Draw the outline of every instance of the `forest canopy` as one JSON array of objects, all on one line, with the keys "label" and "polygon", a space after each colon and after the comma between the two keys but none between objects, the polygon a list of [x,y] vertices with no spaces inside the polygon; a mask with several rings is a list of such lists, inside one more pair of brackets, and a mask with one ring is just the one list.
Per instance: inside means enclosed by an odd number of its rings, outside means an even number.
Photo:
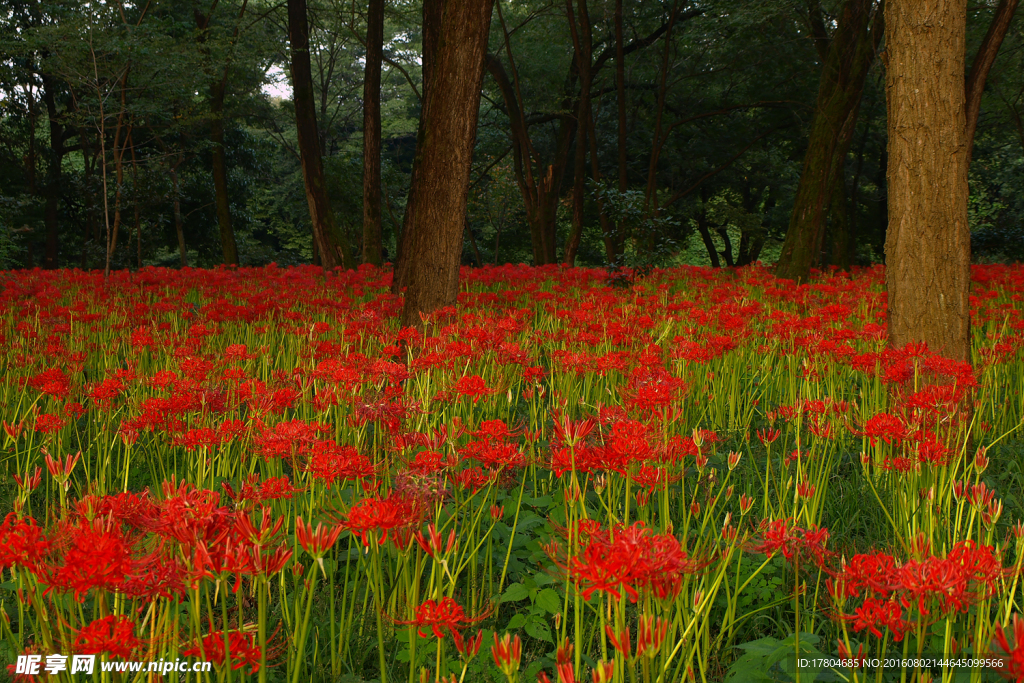
[{"label": "forest canopy", "polygon": [[[549,263],[651,267],[688,263],[721,267],[779,260],[803,204],[816,206],[802,263],[816,268],[883,262],[888,208],[884,33],[879,6],[870,0],[522,1],[495,3],[491,17],[462,244],[462,264]],[[397,258],[422,106],[424,19],[421,2],[398,0],[377,3],[305,0],[311,106],[298,106],[288,3],[257,0],[98,2],[3,0],[0,19],[0,267],[99,267],[111,267],[291,264],[319,262],[304,177],[297,111],[311,111],[339,266]],[[974,260],[1018,260],[1024,253],[1022,166],[1024,162],[1024,32],[1012,22],[983,83],[969,172],[971,248]],[[366,117],[368,53],[379,59],[379,182],[364,183]],[[976,60],[1004,3],[987,0],[968,5],[966,69]],[[830,136],[823,132],[822,97],[829,87],[847,99]],[[367,229],[366,195],[376,187],[379,229]],[[370,29],[375,4],[383,14],[379,27]],[[831,159],[811,170],[815,151]]]}]

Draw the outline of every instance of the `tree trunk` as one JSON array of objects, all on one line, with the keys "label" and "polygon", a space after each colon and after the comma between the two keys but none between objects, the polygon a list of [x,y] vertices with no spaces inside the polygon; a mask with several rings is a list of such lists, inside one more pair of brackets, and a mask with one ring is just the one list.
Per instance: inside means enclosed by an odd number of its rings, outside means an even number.
[{"label": "tree trunk", "polygon": [[968,183],[967,132],[964,81],[966,0],[890,0],[886,3],[887,59],[886,87],[888,107],[887,118],[889,148],[888,197],[889,224],[886,241],[886,280],[888,292],[889,344],[897,349],[911,342],[925,342],[932,351],[960,361],[970,361],[969,302],[970,268],[970,236],[967,219]]},{"label": "tree trunk", "polygon": [[210,95],[211,121],[210,139],[212,144],[212,174],[214,183],[216,212],[221,241],[223,260],[225,264],[238,265],[237,245],[234,234],[230,210],[230,201],[227,183],[227,172],[224,148],[224,125],[223,118],[226,84],[222,81],[212,86]]},{"label": "tree trunk", "polygon": [[839,180],[833,184],[833,194],[829,208],[829,219],[832,238],[832,245],[831,264],[838,266],[847,271],[850,267],[849,258],[852,239],[849,218],[846,203],[846,190],[843,169],[845,163],[841,162]]},{"label": "tree trunk", "polygon": [[[624,41],[622,0],[615,0],[614,12],[616,63],[617,123],[617,151],[618,189],[621,194],[628,190],[627,146],[627,121],[625,93]],[[626,227],[621,221],[616,224],[614,237],[615,251],[618,257],[622,255],[626,237]]]},{"label": "tree trunk", "polygon": [[420,191],[421,182],[417,175],[422,172],[420,161],[421,148],[427,132],[424,127],[424,119],[427,96],[433,81],[433,73],[437,55],[441,25],[444,18],[445,0],[422,0],[422,39],[421,68],[422,84],[421,115],[418,128],[416,157],[413,165],[401,233],[396,241],[397,253],[393,273],[391,292],[398,295],[408,284],[408,272],[411,266],[411,259],[408,255],[414,236],[410,229],[410,207],[417,204],[416,194]]},{"label": "tree trunk", "polygon": [[425,62],[430,63],[428,80],[425,84],[411,191],[403,231],[403,249],[399,270],[404,269],[405,301],[402,316],[402,325],[422,327],[421,315],[456,303],[463,232],[484,65],[493,0],[445,0],[437,26],[436,43]]},{"label": "tree trunk", "polygon": [[347,236],[336,224],[328,196],[321,155],[321,149],[316,117],[316,104],[312,81],[309,47],[309,37],[306,0],[288,0],[288,18],[293,94],[299,152],[314,239],[319,251],[322,266],[326,272],[340,266],[351,268],[355,266],[348,244]]},{"label": "tree trunk", "polygon": [[[212,145],[212,158],[211,169],[215,192],[215,203],[222,248],[222,257],[225,264],[238,265],[238,251],[232,223],[227,182],[227,172],[224,148],[224,108],[229,64],[225,64],[220,78],[212,83],[209,91],[211,120],[210,129],[210,138]],[[193,11],[198,31],[197,39],[201,50],[209,57],[205,44],[213,12],[219,0],[213,0],[210,13],[204,14],[194,7]],[[244,15],[248,0],[243,0],[238,17],[239,23]],[[239,27],[236,23],[232,39],[237,39]]]},{"label": "tree trunk", "polygon": [[170,174],[172,182],[173,202],[173,211],[175,227],[179,250],[181,267],[184,268],[188,266],[187,259],[187,252],[184,238],[182,214],[181,213],[179,180],[177,172],[177,167],[180,162],[180,158],[170,169]]},{"label": "tree trunk", "polygon": [[362,262],[377,265],[382,265],[381,151],[381,127],[380,96],[383,47],[384,0],[369,0],[367,41],[363,99],[363,239]]},{"label": "tree trunk", "polygon": [[55,269],[58,264],[58,247],[59,205],[62,189],[62,176],[61,169],[64,152],[63,138],[64,134],[64,127],[60,122],[54,90],[55,84],[51,78],[44,75],[42,79],[43,83],[43,97],[46,108],[49,127],[50,143],[44,209],[45,245],[43,266],[48,269]]},{"label": "tree trunk", "polygon": [[[599,194],[596,201],[603,239],[607,264],[614,264],[617,258],[616,245],[614,238],[614,229],[607,215],[602,198]],[[596,183],[600,184],[603,176],[600,172],[596,141],[594,117],[592,109],[589,113],[587,124],[588,128],[588,141],[590,149],[591,169],[592,177]]]},{"label": "tree trunk", "polygon": [[872,0],[845,0],[823,69],[809,141],[789,227],[775,271],[776,276],[803,282],[808,278],[811,268],[818,263],[829,203],[835,194],[834,184],[842,182],[841,168],[848,150],[867,73],[873,60],[882,31],[882,13]]},{"label": "tree trunk", "polygon": [[706,192],[701,190],[701,205],[696,217],[697,228],[704,244],[713,268],[720,268],[720,262],[719,255],[710,232],[707,214],[707,204],[708,196]]},{"label": "tree trunk", "polygon": [[[494,55],[487,55],[486,67],[498,86],[509,115],[513,150],[514,172],[525,205],[527,222],[530,227],[534,265],[543,265],[556,262],[556,245],[557,211],[560,190],[575,128],[563,118],[559,126],[553,163],[545,167],[538,164],[536,175],[533,168],[535,154],[526,126],[519,89],[508,76],[500,61]],[[567,98],[566,109],[572,106],[571,98]],[[515,73],[514,62],[511,67]]]},{"label": "tree trunk", "polygon": [[995,60],[1003,40],[1007,32],[1018,4],[1019,0],[1001,0],[984,39],[983,39],[965,82],[966,108],[966,139],[968,165],[972,155],[974,139],[980,113],[982,95],[989,71]]},{"label": "tree trunk", "polygon": [[575,51],[578,59],[580,80],[580,93],[576,114],[576,136],[574,162],[573,204],[572,225],[565,249],[564,262],[566,266],[574,266],[582,235],[584,215],[586,184],[586,166],[588,122],[590,114],[591,64],[592,56],[592,29],[586,0],[577,0],[578,27],[573,8],[573,0],[566,0],[567,12]]}]

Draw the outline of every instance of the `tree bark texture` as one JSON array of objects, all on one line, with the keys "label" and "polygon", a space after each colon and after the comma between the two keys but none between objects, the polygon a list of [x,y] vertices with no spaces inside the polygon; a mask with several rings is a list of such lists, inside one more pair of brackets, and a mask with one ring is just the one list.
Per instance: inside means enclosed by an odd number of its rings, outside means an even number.
[{"label": "tree bark texture", "polygon": [[851,142],[866,76],[873,60],[882,31],[882,11],[873,0],[845,0],[834,36],[830,42],[821,78],[808,146],[789,226],[775,271],[776,276],[803,282],[809,277],[810,269],[817,264],[821,250],[829,204],[835,194],[834,184],[842,181],[843,163]]},{"label": "tree bark texture", "polygon": [[362,262],[377,265],[382,265],[382,209],[381,186],[381,122],[380,101],[381,75],[383,51],[384,0],[370,0],[369,5],[363,99],[363,237]]},{"label": "tree bark texture", "polygon": [[288,0],[288,19],[293,93],[300,160],[314,238],[320,255],[321,264],[325,271],[341,266],[351,269],[355,265],[348,244],[347,236],[336,223],[327,193],[326,181],[323,169],[320,141],[316,117],[316,99],[314,94],[310,61],[308,20],[305,0]]},{"label": "tree bark texture", "polygon": [[459,271],[473,149],[475,141],[482,80],[493,0],[444,0],[434,46],[431,54],[428,84],[425,88],[410,195],[403,230],[403,251],[398,270],[404,270],[402,281],[406,288],[402,325],[422,327],[421,315],[457,303]]},{"label": "tree bark texture", "polygon": [[964,83],[967,0],[888,0],[885,11],[887,67],[886,74],[888,145],[888,228],[885,246],[889,344],[898,348],[912,342],[925,342],[932,351],[963,362],[970,359],[969,313],[970,237],[967,219],[968,183],[967,131]]},{"label": "tree bark texture", "polygon": [[987,76],[995,60],[1020,0],[1001,0],[973,62],[965,83],[966,99],[966,138],[968,165],[972,155],[974,138],[980,113],[982,96]]}]

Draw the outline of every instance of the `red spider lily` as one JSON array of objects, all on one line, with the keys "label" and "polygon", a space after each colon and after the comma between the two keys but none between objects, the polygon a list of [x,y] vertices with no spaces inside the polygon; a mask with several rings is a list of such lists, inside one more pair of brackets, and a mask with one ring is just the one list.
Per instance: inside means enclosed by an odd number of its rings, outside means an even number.
[{"label": "red spider lily", "polygon": [[420,637],[426,637],[424,629],[429,627],[435,636],[440,639],[445,637],[446,631],[453,634],[458,630],[479,622],[487,617],[489,613],[484,613],[475,617],[468,617],[462,607],[449,597],[444,597],[439,600],[427,600],[417,608],[415,618],[408,621],[395,620],[395,625],[416,625]]},{"label": "red spider lily", "polygon": [[62,481],[68,478],[76,465],[81,455],[81,450],[74,455],[68,455],[63,459],[58,456],[56,459],[52,458],[49,453],[45,453],[44,457],[47,469],[52,477]]},{"label": "red spider lily", "polygon": [[4,431],[12,441],[17,441],[20,435],[23,430],[25,421],[23,420],[13,424],[9,423],[5,420],[2,423]]},{"label": "red spider lily", "polygon": [[586,540],[586,545],[565,565],[585,600],[589,600],[595,591],[605,592],[618,599],[623,592],[635,603],[639,597],[639,591],[648,590],[661,599],[677,595],[681,588],[683,576],[698,571],[709,563],[689,558],[678,540],[670,534],[655,534],[640,522],[628,527],[620,525],[611,530],[592,532]]},{"label": "red spider lily", "polygon": [[48,394],[57,398],[63,398],[67,396],[70,391],[70,379],[60,368],[54,368],[42,372],[25,380],[26,384],[44,394]]},{"label": "red spider lily", "polygon": [[667,619],[656,618],[652,615],[640,615],[637,638],[637,657],[644,656],[652,658],[658,654],[667,635],[670,623]]},{"label": "red spider lily", "polygon": [[1012,629],[1013,641],[1012,646],[1007,637],[1006,625],[998,625],[995,636],[996,642],[1004,654],[1005,652],[1001,673],[1006,677],[1016,681],[1024,680],[1024,622],[1018,614],[1013,614]]},{"label": "red spider lily", "polygon": [[479,652],[482,644],[483,632],[479,631],[475,637],[464,638],[460,631],[454,630],[451,633],[456,649],[462,658],[468,661],[474,658]]},{"label": "red spider lily", "polygon": [[80,519],[77,524],[67,526],[55,536],[55,540],[61,546],[67,545],[61,556],[62,564],[45,570],[45,580],[54,589],[73,591],[77,600],[93,589],[119,590],[133,570],[133,544],[122,532],[119,526],[100,519],[92,521]]},{"label": "red spider lily", "polygon": [[454,528],[450,531],[442,553],[442,541],[441,536],[433,522],[428,525],[428,531],[429,541],[419,530],[414,534],[417,542],[420,546],[430,557],[435,558],[439,555],[446,555],[451,551],[453,547],[457,547],[456,534]]},{"label": "red spider lily", "polygon": [[42,469],[38,465],[32,475],[23,479],[20,474],[13,474],[12,477],[18,486],[28,491],[32,491],[39,486],[42,480]]},{"label": "red spider lily", "polygon": [[740,495],[740,500],[739,500],[741,516],[745,516],[753,507],[754,499],[750,496],[745,493]]},{"label": "red spider lily", "polygon": [[236,529],[241,538],[254,545],[259,546],[266,545],[280,532],[284,522],[284,517],[278,517],[276,521],[272,519],[273,515],[271,508],[265,507],[261,509],[261,515],[258,530],[254,525],[247,514],[236,514]]},{"label": "red spider lily", "polygon": [[99,654],[106,653],[113,657],[129,658],[135,650],[142,648],[144,644],[134,635],[135,625],[127,616],[109,615],[92,622],[78,631],[74,641],[74,652],[81,654]]},{"label": "red spider lily", "polygon": [[770,555],[780,551],[787,560],[801,559],[805,553],[815,564],[821,566],[830,554],[825,547],[829,537],[828,529],[814,528],[806,530],[795,526],[791,527],[785,518],[762,522],[761,528],[762,534],[761,540],[752,544],[750,551]]},{"label": "red spider lily", "polygon": [[244,480],[240,488],[237,492],[229,482],[222,482],[222,486],[229,497],[240,504],[248,502],[257,503],[269,500],[284,499],[291,499],[295,493],[302,493],[305,489],[293,487],[287,475],[278,477],[270,477],[260,483],[258,474],[252,474]]},{"label": "red spider lily", "polygon": [[0,527],[0,570],[12,566],[22,566],[36,574],[40,571],[40,567],[50,551],[52,543],[33,519],[29,517],[19,518],[12,512],[7,515]]},{"label": "red spider lily", "polygon": [[472,397],[474,402],[478,402],[480,398],[495,393],[496,389],[488,388],[483,379],[478,375],[460,377],[453,387],[453,391],[460,396]]},{"label": "red spider lily", "polygon": [[564,642],[557,648],[556,655],[556,660],[559,683],[575,683],[575,673],[573,665],[573,658],[574,646],[567,637]]},{"label": "red spider lily", "polygon": [[628,628],[617,634],[611,625],[606,625],[605,632],[614,649],[621,653],[626,660],[632,660],[632,649],[630,632]]},{"label": "red spider lily", "polygon": [[61,430],[67,423],[57,415],[46,414],[42,414],[37,417],[34,427],[34,431],[46,434],[52,434]]},{"label": "red spider lily", "polygon": [[574,446],[587,437],[593,430],[596,425],[596,420],[592,417],[588,417],[582,420],[577,421],[573,421],[566,415],[556,413],[554,416],[554,436],[557,441],[571,447]]},{"label": "red spider lily", "polygon": [[309,447],[309,460],[308,469],[315,479],[324,482],[329,488],[337,479],[348,480],[358,479],[373,476],[374,472],[373,464],[366,457],[359,454],[353,446],[339,446],[332,442],[326,441],[317,441]]},{"label": "red spider lily", "polygon": [[869,630],[875,637],[882,638],[881,628],[888,629],[896,642],[901,642],[905,634],[914,625],[903,617],[904,605],[896,599],[883,600],[868,598],[855,611],[854,615],[849,618],[853,623],[854,631]]},{"label": "red spider lily", "polygon": [[[232,631],[227,634],[229,656],[232,670],[237,670],[246,666],[250,666],[250,672],[254,674],[259,671],[261,664],[261,651],[258,644],[254,641],[252,633],[240,631]],[[219,666],[225,664],[225,635],[223,631],[215,631],[201,639],[201,644],[197,642],[190,646],[181,650],[181,656],[206,659]]]},{"label": "red spider lily", "polygon": [[521,655],[521,641],[518,635],[513,638],[509,633],[505,633],[499,641],[498,633],[494,633],[494,644],[491,651],[494,662],[503,673],[509,678],[513,677],[518,670],[520,665]]},{"label": "red spider lily", "polygon": [[322,523],[318,523],[317,528],[313,529],[312,524],[305,524],[301,516],[296,518],[296,537],[301,547],[314,558],[320,560],[325,553],[331,549],[344,527],[339,524],[329,529],[324,529]]},{"label": "red spider lily", "polygon": [[868,420],[864,425],[863,431],[857,433],[862,436],[867,436],[872,446],[876,445],[876,440],[880,438],[887,444],[904,441],[907,437],[908,433],[906,424],[898,418],[886,413],[879,413]]},{"label": "red spider lily", "polygon": [[391,531],[414,526],[422,517],[422,511],[419,504],[413,499],[407,496],[395,494],[385,499],[367,498],[352,507],[344,524],[346,528],[362,540],[364,545],[369,545],[369,539],[373,533],[380,531],[384,532],[377,540],[378,544],[383,544]]}]

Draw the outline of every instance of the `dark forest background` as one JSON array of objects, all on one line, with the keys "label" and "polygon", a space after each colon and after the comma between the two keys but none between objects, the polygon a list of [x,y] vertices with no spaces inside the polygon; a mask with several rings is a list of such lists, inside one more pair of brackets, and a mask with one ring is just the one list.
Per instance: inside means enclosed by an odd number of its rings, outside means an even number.
[{"label": "dark forest background", "polygon": [[[684,2],[504,0],[493,9],[461,262],[468,265],[511,263],[650,266],[774,264],[791,223],[805,157],[814,152],[811,131],[829,51],[841,37],[850,0],[705,0]],[[316,260],[292,100],[287,3],[253,0],[103,2],[4,0],[0,3],[0,267],[101,267],[134,268],[147,265],[212,267],[225,261],[224,222],[229,221],[240,265],[309,263]],[[368,3],[345,0],[307,0],[312,84],[327,194],[354,263],[363,261],[363,115]],[[970,170],[970,222],[974,260],[1020,260],[1024,246],[1024,23],[1012,22],[985,84]],[[884,58],[870,58],[835,188],[824,201],[825,229],[814,248],[815,266],[881,263],[887,223]],[[420,107],[422,8],[415,0],[388,0],[385,4],[381,88],[381,246],[385,261],[394,260],[410,181]],[[972,60],[1000,4],[987,0],[969,4],[967,54]],[[215,182],[219,163],[225,183]]]}]

